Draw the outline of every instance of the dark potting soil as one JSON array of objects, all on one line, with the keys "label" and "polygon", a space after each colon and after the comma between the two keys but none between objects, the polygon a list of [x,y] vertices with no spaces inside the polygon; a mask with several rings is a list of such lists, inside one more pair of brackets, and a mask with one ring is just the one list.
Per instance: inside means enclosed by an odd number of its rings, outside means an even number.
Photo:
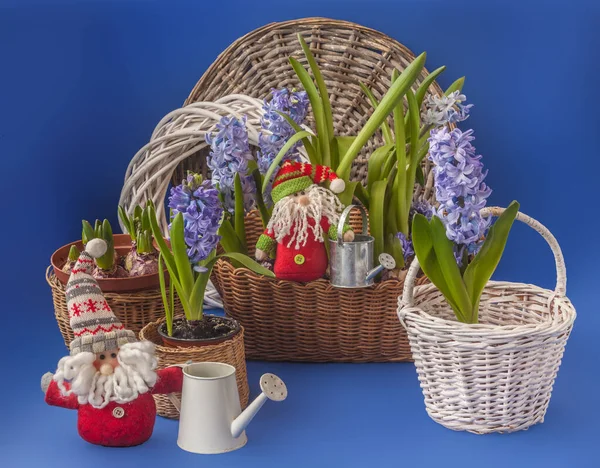
[{"label": "dark potting soil", "polygon": [[[204,316],[202,320],[190,322],[184,319],[175,319],[173,325],[173,338],[186,339],[207,339],[224,337],[233,332],[236,328],[236,323],[228,320],[222,317],[214,316]],[[161,326],[166,334],[166,324]]]}]

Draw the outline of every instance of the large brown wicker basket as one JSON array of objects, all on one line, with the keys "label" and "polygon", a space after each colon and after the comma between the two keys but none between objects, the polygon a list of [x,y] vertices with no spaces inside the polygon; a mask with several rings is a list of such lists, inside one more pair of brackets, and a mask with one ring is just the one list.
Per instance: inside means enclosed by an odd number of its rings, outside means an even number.
[{"label": "large brown wicker basket", "polygon": [[[271,279],[260,276],[245,268],[236,269],[227,261],[219,260],[213,270],[213,282],[222,298],[226,313],[240,322],[246,329],[245,344],[247,358],[274,361],[351,362],[400,361],[411,360],[410,348],[405,331],[397,320],[397,299],[402,292],[403,282],[392,279],[381,282],[372,287],[361,289],[341,289],[332,287],[328,280],[322,279],[307,283],[298,283]],[[245,223],[248,243],[251,251],[262,230],[259,214],[255,211],[247,216]],[[353,225],[360,216],[353,216]]]},{"label": "large brown wicker basket", "polygon": [[[133,331],[137,334],[149,323],[165,317],[164,308],[160,289],[155,288],[141,291],[115,293],[107,292],[103,293],[108,303],[116,316],[126,328]],[[73,332],[70,326],[70,319],[65,296],[65,285],[60,282],[52,271],[52,267],[48,267],[46,274],[46,280],[51,288],[54,306],[55,318],[67,348],[73,339]],[[183,313],[183,309],[178,299],[176,298],[175,313]]]},{"label": "large brown wicker basket", "polygon": [[[220,362],[232,365],[236,370],[236,377],[241,407],[244,408],[248,405],[249,391],[244,349],[244,328],[231,339],[214,345],[198,347],[167,347],[162,345],[162,340],[158,332],[158,327],[162,320],[158,320],[145,326],[140,333],[140,339],[152,341],[156,346],[156,353],[160,369],[177,364],[185,364],[189,359],[193,362]],[[167,395],[154,395],[157,408],[157,413],[161,416],[174,419],[179,419],[179,413]],[[177,398],[181,398],[181,394],[177,394]]]}]

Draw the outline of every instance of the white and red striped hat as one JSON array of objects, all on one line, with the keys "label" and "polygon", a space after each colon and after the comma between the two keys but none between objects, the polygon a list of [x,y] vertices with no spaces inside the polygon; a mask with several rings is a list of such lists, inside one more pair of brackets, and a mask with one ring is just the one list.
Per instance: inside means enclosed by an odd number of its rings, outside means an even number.
[{"label": "white and red striped hat", "polygon": [[71,356],[83,352],[99,353],[118,348],[124,344],[137,341],[134,332],[126,329],[113,313],[92,273],[94,266],[94,259],[105,254],[107,247],[106,242],[101,239],[93,239],[87,242],[85,251],[81,253],[71,272],[66,288],[66,297],[70,320],[70,324],[74,334],[74,338],[70,345]]}]

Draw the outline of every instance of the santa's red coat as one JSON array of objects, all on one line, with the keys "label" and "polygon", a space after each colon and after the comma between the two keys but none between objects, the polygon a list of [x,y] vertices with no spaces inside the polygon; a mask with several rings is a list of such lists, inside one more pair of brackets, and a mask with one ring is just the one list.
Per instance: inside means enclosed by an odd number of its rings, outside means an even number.
[{"label": "santa's red coat", "polygon": [[[326,248],[323,241],[316,240],[311,228],[305,245],[296,249],[295,241],[288,247],[289,239],[295,234],[296,228],[292,227],[291,231],[282,241],[277,243],[276,256],[274,266],[274,273],[277,278],[291,281],[304,282],[312,281],[322,277],[325,274],[328,264]],[[321,226],[323,230],[323,237],[327,242],[330,225],[327,217],[323,216],[320,221]],[[275,236],[272,230],[268,229],[263,233],[274,240]],[[315,218],[308,218],[308,222],[311,226],[315,225]]]},{"label": "santa's red coat", "polygon": [[148,440],[152,434],[156,416],[156,407],[152,394],[165,394],[182,391],[183,375],[181,368],[177,366],[157,371],[158,378],[156,383],[150,392],[141,395],[136,399],[128,403],[111,402],[105,407],[101,409],[95,408],[89,404],[79,404],[75,395],[63,396],[55,381],[52,381],[46,393],[45,399],[48,404],[65,408],[78,410],[78,432],[83,439],[90,443],[104,446],[123,447],[138,445]]}]

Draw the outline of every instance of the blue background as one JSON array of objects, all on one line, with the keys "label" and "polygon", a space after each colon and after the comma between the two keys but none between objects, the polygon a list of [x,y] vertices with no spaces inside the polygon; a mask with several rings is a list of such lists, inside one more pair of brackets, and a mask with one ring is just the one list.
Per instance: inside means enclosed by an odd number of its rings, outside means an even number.
[{"label": "blue background", "polygon": [[[3,304],[0,463],[1,467],[54,466],[160,466],[165,463],[205,466],[461,466],[597,467],[599,366],[598,335],[600,317],[596,299],[598,292],[598,172],[600,8],[596,1],[512,1],[306,0],[299,2],[253,0],[205,1],[15,1],[0,1],[0,153],[5,204],[2,230],[2,298]],[[409,46],[415,52],[428,51],[427,68],[448,67],[440,82],[444,87],[463,73],[468,78],[464,90],[475,107],[466,125],[474,127],[477,147],[490,171],[487,182],[494,190],[491,202],[502,206],[519,199],[523,211],[542,221],[559,239],[567,261],[570,297],[580,313],[565,356],[545,423],[520,434],[480,436],[449,431],[427,418],[413,364],[331,365],[249,363],[250,384],[255,395],[259,375],[266,370],[281,374],[291,391],[285,404],[267,404],[249,428],[249,444],[238,452],[216,457],[195,457],[176,448],[177,423],[159,418],[152,439],[141,447],[119,450],[90,446],[76,436],[76,412],[45,406],[38,378],[54,366],[65,350],[53,317],[50,293],[43,276],[53,250],[80,235],[80,220],[107,217],[116,223],[116,207],[127,163],[165,113],[180,106],[199,77],[222,50],[238,37],[268,22],[308,16],[324,16],[354,21],[381,30]],[[552,287],[555,279],[551,254],[542,240],[523,226],[516,226],[496,277]]]}]

